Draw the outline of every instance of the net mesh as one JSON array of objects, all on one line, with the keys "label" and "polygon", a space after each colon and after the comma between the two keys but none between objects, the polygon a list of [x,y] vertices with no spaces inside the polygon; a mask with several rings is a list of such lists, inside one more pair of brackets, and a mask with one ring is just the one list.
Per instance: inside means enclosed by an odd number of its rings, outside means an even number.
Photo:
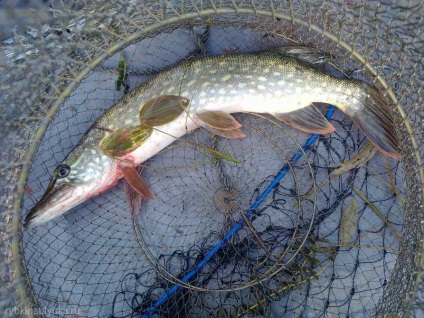
[{"label": "net mesh", "polygon": [[[12,316],[17,314],[84,317],[192,317],[371,316],[386,317],[423,315],[423,197],[424,113],[420,101],[423,96],[423,7],[421,1],[194,1],[173,0],[169,1],[60,2],[56,1],[0,3],[1,45],[0,75],[2,174],[1,203],[1,276],[0,307],[2,314]],[[290,44],[307,45],[328,53],[326,71],[335,75],[361,79],[374,85],[384,92],[395,116],[402,160],[396,161],[375,153],[363,166],[350,166],[344,174],[336,175],[333,170],[342,162],[349,162],[368,142],[347,117],[325,105],[319,105],[337,130],[325,136],[312,136],[292,129],[266,116],[249,114],[236,114],[247,138],[228,140],[199,129],[171,145],[145,163],[141,173],[157,196],[157,201],[143,202],[139,215],[131,218],[121,184],[87,201],[63,215],[34,229],[22,230],[22,219],[46,190],[51,173],[101,114],[136,86],[165,69],[191,58],[236,52],[251,52]],[[211,152],[194,144],[203,145],[236,158],[238,163],[214,157]],[[277,177],[281,179],[267,196],[262,196]]]}]

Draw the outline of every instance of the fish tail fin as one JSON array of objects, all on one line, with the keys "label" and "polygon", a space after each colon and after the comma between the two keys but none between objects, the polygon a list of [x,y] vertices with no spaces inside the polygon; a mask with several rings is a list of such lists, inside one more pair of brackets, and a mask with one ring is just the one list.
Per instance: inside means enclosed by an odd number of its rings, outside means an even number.
[{"label": "fish tail fin", "polygon": [[393,120],[388,107],[380,93],[375,89],[363,82],[362,87],[361,106],[359,110],[351,113],[350,116],[355,125],[360,129],[374,146],[382,153],[396,159],[400,158],[397,148],[398,146],[398,142],[395,135]]}]

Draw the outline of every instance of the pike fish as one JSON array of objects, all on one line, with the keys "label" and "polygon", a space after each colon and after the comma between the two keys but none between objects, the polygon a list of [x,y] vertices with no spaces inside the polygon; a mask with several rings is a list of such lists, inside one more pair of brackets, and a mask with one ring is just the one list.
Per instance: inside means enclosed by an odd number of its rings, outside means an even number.
[{"label": "pike fish", "polygon": [[84,135],[78,144],[56,168],[44,195],[26,216],[25,227],[37,226],[58,216],[88,199],[116,185],[119,179],[124,178],[138,197],[154,199],[154,195],[135,168],[184,135],[200,127],[225,138],[244,138],[241,126],[231,114],[241,112],[268,113],[284,123],[306,132],[324,134],[332,132],[334,128],[313,104],[318,102],[332,104],[349,116],[376,149],[385,155],[399,159],[393,123],[388,107],[380,93],[376,89],[361,81],[337,78],[319,71],[316,66],[325,61],[325,56],[316,50],[304,47],[284,47],[276,49],[246,54],[231,54],[186,61],[159,74],[134,89],[103,114]]}]

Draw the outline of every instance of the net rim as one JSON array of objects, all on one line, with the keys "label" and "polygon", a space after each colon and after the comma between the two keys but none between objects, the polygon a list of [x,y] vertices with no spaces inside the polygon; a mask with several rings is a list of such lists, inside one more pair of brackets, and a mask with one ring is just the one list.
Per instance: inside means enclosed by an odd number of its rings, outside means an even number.
[{"label": "net rim", "polygon": [[[168,27],[183,21],[194,21],[198,18],[212,17],[218,15],[252,15],[256,17],[270,18],[274,20],[278,18],[287,22],[308,28],[308,30],[313,31],[322,35],[342,48],[363,65],[376,79],[386,91],[402,119],[402,124],[405,126],[415,152],[414,157],[418,167],[424,167],[419,152],[419,148],[407,115],[395,95],[392,89],[384,79],[368,61],[350,45],[333,34],[306,20],[302,20],[294,16],[292,11],[291,16],[282,13],[253,8],[215,7],[211,9],[200,9],[195,6],[194,12],[180,13],[175,12],[176,16],[167,18],[163,20],[141,28],[133,33],[124,40],[120,40],[91,61],[67,86],[51,107],[37,129],[21,166],[13,208],[12,221],[12,242],[11,249],[13,254],[18,257],[13,257],[14,268],[20,297],[24,305],[31,304],[28,300],[29,292],[25,289],[31,285],[25,274],[25,262],[22,256],[21,225],[22,201],[24,195],[26,182],[33,158],[48,126],[59,109],[72,92],[89,73],[105,60],[129,44],[134,42],[147,35],[164,27]],[[416,264],[422,264],[424,257],[424,244],[420,246]],[[422,272],[410,273],[419,276],[415,281],[415,291],[418,289]],[[424,184],[424,168],[419,168],[418,173],[422,184]],[[420,187],[421,193],[424,197],[424,188]],[[424,224],[421,220],[421,228],[424,232]],[[22,281],[22,277],[26,277],[26,285]],[[424,207],[420,201],[420,208]]]}]

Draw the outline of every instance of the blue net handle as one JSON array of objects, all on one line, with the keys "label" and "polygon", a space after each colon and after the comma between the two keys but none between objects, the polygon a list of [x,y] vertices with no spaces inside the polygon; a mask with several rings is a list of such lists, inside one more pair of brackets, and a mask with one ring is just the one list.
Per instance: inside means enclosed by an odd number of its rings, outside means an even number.
[{"label": "blue net handle", "polygon": [[[251,218],[253,213],[260,205],[270,192],[274,190],[290,169],[291,165],[297,162],[316,140],[319,135],[317,134],[312,134],[303,147],[290,159],[289,163],[286,163],[268,186],[257,198],[248,211],[246,211],[246,217]],[[218,251],[225,246],[228,241],[246,224],[242,217],[229,231],[222,240],[217,243],[210,251],[208,251],[203,259],[180,280],[185,283],[195,276]],[[171,288],[154,303],[141,317],[144,318],[149,318],[157,311],[158,307],[162,305],[183,286],[176,284]],[[331,118],[335,110],[335,106],[330,106],[325,115],[327,119]]]}]

